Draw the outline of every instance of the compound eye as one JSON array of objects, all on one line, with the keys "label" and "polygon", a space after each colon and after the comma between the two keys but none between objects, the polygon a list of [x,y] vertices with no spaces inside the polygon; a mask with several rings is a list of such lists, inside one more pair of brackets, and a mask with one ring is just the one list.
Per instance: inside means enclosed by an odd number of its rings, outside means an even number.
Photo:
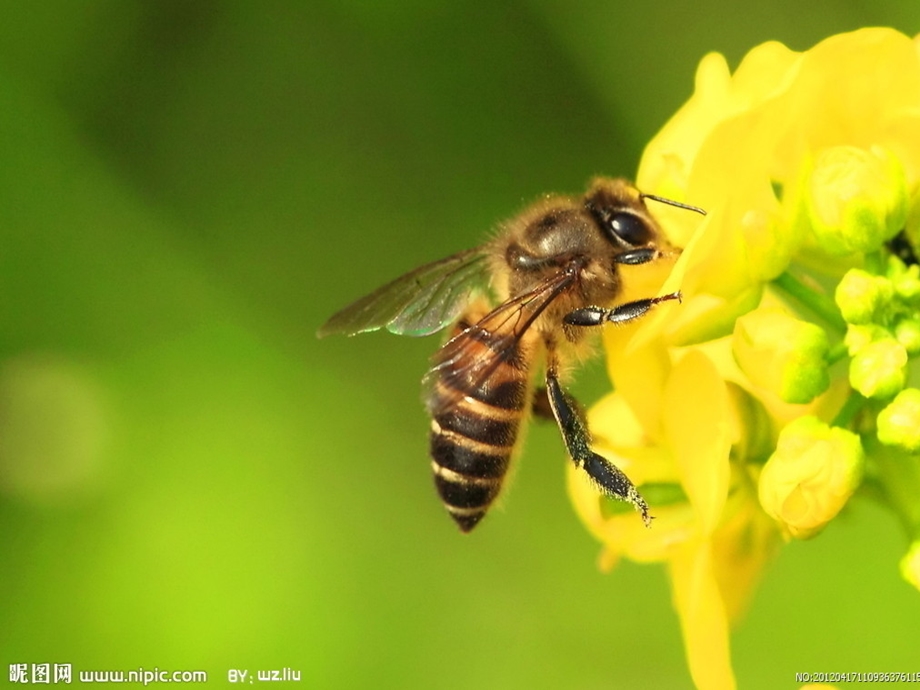
[{"label": "compound eye", "polygon": [[609,229],[617,239],[626,244],[633,246],[641,246],[649,243],[652,238],[652,234],[646,222],[634,214],[626,212],[617,212],[612,215],[609,221]]}]

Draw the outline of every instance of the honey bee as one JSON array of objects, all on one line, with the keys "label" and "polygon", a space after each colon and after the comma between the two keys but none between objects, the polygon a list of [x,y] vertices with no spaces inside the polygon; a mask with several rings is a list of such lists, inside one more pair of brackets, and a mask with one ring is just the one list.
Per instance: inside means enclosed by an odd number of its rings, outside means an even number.
[{"label": "honey bee", "polygon": [[[645,264],[679,252],[669,245],[644,201],[653,200],[705,214],[702,209],[641,192],[624,179],[596,178],[584,196],[546,196],[503,225],[492,240],[481,246],[417,268],[339,311],[322,326],[316,335],[355,334],[383,329],[399,335],[424,336],[453,325],[451,335],[435,355],[425,379],[428,411],[431,417],[430,454],[435,484],[443,504],[462,532],[471,532],[497,498],[517,447],[523,421],[531,410],[555,418],[570,458],[604,493],[632,504],[648,527],[651,520],[647,503],[625,473],[590,448],[591,439],[581,406],[559,383],[563,365],[579,356],[580,345],[592,327],[633,321],[664,301],[681,300],[679,292],[613,305],[624,290],[619,266]],[[545,388],[536,389],[533,380],[536,369],[545,369]]]}]

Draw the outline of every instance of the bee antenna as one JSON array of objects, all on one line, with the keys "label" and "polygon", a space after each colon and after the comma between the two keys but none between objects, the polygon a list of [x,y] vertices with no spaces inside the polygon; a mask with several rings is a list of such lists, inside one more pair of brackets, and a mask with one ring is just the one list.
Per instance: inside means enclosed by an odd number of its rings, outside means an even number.
[{"label": "bee antenna", "polygon": [[687,204],[659,196],[650,194],[640,193],[640,199],[648,199],[676,207],[692,211],[705,216],[707,211],[699,207]]}]

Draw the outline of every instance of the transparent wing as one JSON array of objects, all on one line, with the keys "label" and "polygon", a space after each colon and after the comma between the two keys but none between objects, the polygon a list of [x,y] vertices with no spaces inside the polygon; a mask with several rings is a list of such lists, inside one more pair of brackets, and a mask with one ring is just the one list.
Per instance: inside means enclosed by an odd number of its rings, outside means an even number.
[{"label": "transparent wing", "polygon": [[427,388],[433,387],[438,380],[447,385],[441,388],[439,394],[428,397],[430,410],[434,415],[452,406],[464,395],[463,390],[476,389],[483,385],[503,362],[525,356],[521,351],[521,342],[531,325],[553,301],[575,283],[577,272],[573,270],[562,270],[529,291],[506,301],[450,339],[433,357],[433,365],[425,377],[424,383]]},{"label": "transparent wing", "polygon": [[352,335],[384,328],[398,335],[421,336],[433,333],[456,321],[468,302],[472,293],[485,288],[488,282],[488,265],[486,249],[479,247],[420,267],[402,276],[346,307],[331,317],[317,332],[319,338],[334,334]]}]

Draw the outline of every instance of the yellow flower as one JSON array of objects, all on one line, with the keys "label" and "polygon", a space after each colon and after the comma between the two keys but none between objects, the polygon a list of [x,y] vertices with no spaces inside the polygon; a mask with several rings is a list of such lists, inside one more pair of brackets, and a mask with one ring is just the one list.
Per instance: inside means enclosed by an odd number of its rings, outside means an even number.
[{"label": "yellow flower", "polygon": [[[661,305],[640,321],[605,330],[604,341],[614,391],[589,412],[596,450],[615,461],[640,488],[656,518],[651,529],[596,491],[577,471],[569,470],[569,491],[580,518],[603,545],[601,566],[613,567],[620,558],[666,563],[694,685],[707,690],[736,687],[729,654],[729,626],[739,619],[764,567],[781,541],[780,529],[801,536],[814,533],[837,513],[859,481],[863,461],[859,436],[841,427],[855,417],[844,366],[829,370],[830,364],[887,336],[912,347],[910,313],[880,325],[875,303],[854,303],[848,314],[860,320],[846,345],[843,341],[846,326],[831,289],[853,267],[875,274],[882,243],[906,225],[907,237],[920,240],[920,43],[890,29],[865,29],[831,38],[800,54],[772,41],[752,50],[732,75],[722,55],[710,54],[699,64],[694,95],[646,147],[636,179],[639,189],[705,207],[705,219],[674,208],[654,209],[673,244],[683,249],[660,293],[682,290],[684,303]],[[917,274],[904,270],[892,288],[908,307],[920,296]],[[735,361],[731,342],[738,318],[756,309],[760,312],[738,326]],[[858,284],[842,290],[843,301],[862,298]],[[767,322],[771,320],[792,328],[776,334]],[[878,392],[896,393],[886,378]],[[787,428],[778,450],[775,429]],[[798,342],[789,351],[784,338]]]},{"label": "yellow flower", "polygon": [[660,214],[674,244],[684,247],[682,280],[668,282],[685,293],[685,306],[667,327],[669,343],[689,344],[730,332],[735,317],[755,306],[765,282],[782,273],[792,257],[814,261],[815,246],[804,246],[799,188],[814,159],[822,152],[837,146],[880,147],[894,156],[903,171],[908,188],[914,188],[920,176],[920,63],[916,43],[894,30],[866,29],[830,38],[804,53],[796,53],[773,41],[757,47],[746,56],[733,76],[721,55],[707,55],[697,71],[695,95],[646,147],[636,180],[640,189],[691,201],[710,212],[698,233],[692,221],[669,211]]},{"label": "yellow flower", "polygon": [[[673,585],[675,607],[680,617],[691,675],[700,688],[734,688],[729,651],[729,626],[742,615],[762,569],[771,556],[780,534],[758,506],[752,479],[743,468],[731,462],[732,449],[742,444],[739,396],[734,394],[713,361],[700,350],[689,350],[672,364],[668,359],[657,359],[654,347],[636,353],[648,378],[618,377],[618,389],[592,410],[588,421],[595,435],[594,447],[624,469],[656,505],[653,529],[647,530],[627,512],[607,510],[610,499],[599,496],[588,480],[572,467],[569,472],[570,494],[582,520],[605,546],[601,564],[611,568],[622,555],[638,562],[666,561]],[[663,505],[654,501],[656,486],[680,485],[679,500]],[[636,413],[636,409],[650,414],[643,422]]]}]

